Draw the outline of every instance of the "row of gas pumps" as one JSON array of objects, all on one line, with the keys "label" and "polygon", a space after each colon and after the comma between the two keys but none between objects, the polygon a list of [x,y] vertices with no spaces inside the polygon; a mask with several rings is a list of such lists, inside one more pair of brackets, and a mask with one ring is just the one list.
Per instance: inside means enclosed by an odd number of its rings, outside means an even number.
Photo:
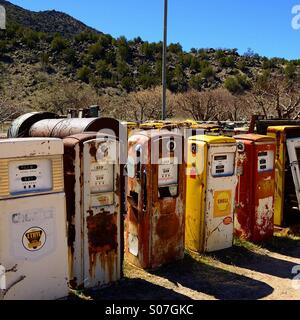
[{"label": "row of gas pumps", "polygon": [[151,130],[140,129],[127,132],[125,127],[116,120],[108,118],[62,119],[43,114],[32,113],[22,116],[13,123],[9,131],[9,139],[0,140],[0,289],[3,299],[56,299],[68,295],[69,287],[77,289],[101,286],[122,279],[124,254],[129,262],[141,268],[150,269],[183,258],[185,249],[201,252],[208,252],[224,249],[232,246],[234,234],[250,241],[264,241],[273,235],[273,226],[285,223],[285,201],[287,186],[291,181],[286,177],[286,168],[290,166],[298,197],[299,185],[298,147],[300,149],[300,127],[270,127],[267,135],[245,134],[232,137],[204,134],[193,135],[194,131],[169,130],[162,128]]}]

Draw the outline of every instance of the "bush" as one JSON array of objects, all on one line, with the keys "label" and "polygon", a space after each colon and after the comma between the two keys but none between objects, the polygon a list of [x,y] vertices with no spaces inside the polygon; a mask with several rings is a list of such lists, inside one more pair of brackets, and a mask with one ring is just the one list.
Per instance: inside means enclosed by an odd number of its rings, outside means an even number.
[{"label": "bush", "polygon": [[201,76],[206,79],[213,78],[215,76],[215,72],[213,68],[210,66],[203,68],[203,70],[201,72]]},{"label": "bush", "polygon": [[192,60],[196,60],[197,62],[197,59],[190,54],[183,53],[179,55],[179,62],[182,66],[183,68],[190,67],[192,63]]},{"label": "bush", "polygon": [[130,57],[130,49],[128,45],[127,44],[125,45],[121,44],[123,45],[119,45],[117,51],[118,49],[118,55],[119,59],[123,60],[124,61],[128,61]]},{"label": "bush", "polygon": [[244,72],[245,70],[246,72],[247,66],[247,61],[244,59],[242,59],[238,61],[236,65],[238,69]]},{"label": "bush", "polygon": [[154,86],[159,84],[159,79],[158,79],[154,77],[150,74],[142,74],[139,78],[138,82],[142,87],[144,89],[150,88]]},{"label": "bush", "polygon": [[144,42],[141,46],[141,53],[145,55],[147,57],[145,58],[151,59],[153,58],[156,50],[155,43],[154,44],[146,42]]},{"label": "bush", "polygon": [[48,67],[49,63],[49,55],[46,53],[42,53],[40,57],[40,61],[43,69],[46,69]]},{"label": "bush", "polygon": [[7,41],[5,40],[0,40],[0,56],[7,52]]},{"label": "bush", "polygon": [[182,53],[182,46],[178,43],[171,43],[168,47],[168,51],[172,53],[177,54]]},{"label": "bush", "polygon": [[65,62],[72,65],[76,65],[77,63],[76,51],[72,48],[67,48],[63,50],[63,58]]},{"label": "bush", "polygon": [[151,65],[147,63],[144,63],[140,65],[138,69],[139,73],[144,75],[145,74],[150,74],[151,72]]},{"label": "bush", "polygon": [[119,61],[117,65],[117,72],[119,77],[121,78],[127,76],[129,74],[130,70],[126,63],[122,61]]},{"label": "bush", "polygon": [[96,67],[97,74],[103,79],[110,79],[112,75],[109,67],[105,61],[103,60],[101,60],[97,62]]},{"label": "bush", "polygon": [[108,34],[104,34],[100,36],[99,39],[99,43],[100,43],[102,47],[106,48],[110,46],[112,43],[112,36]]},{"label": "bush", "polygon": [[114,51],[106,51],[105,54],[105,58],[104,56],[105,61],[109,64],[112,64],[114,67],[116,64],[116,55]]},{"label": "bush", "polygon": [[91,69],[86,66],[84,66],[78,70],[77,73],[77,78],[82,81],[88,83],[89,83],[89,78],[91,74]]},{"label": "bush", "polygon": [[92,56],[91,57],[95,60],[101,58],[102,55],[104,54],[105,50],[101,44],[99,43],[101,42],[97,42],[96,44],[91,45],[88,49],[88,54]]},{"label": "bush", "polygon": [[51,44],[51,48],[53,51],[60,52],[67,48],[67,41],[63,38],[60,36],[55,36],[52,41]]},{"label": "bush", "polygon": [[23,40],[26,45],[30,48],[34,48],[37,43],[39,42],[39,33],[35,31],[31,30],[26,30],[23,35]]},{"label": "bush", "polygon": [[75,36],[75,41],[80,43],[90,41],[96,42],[99,38],[99,35],[97,33],[88,31],[85,31]]},{"label": "bush", "polygon": [[231,68],[235,67],[235,61],[233,57],[231,56],[226,56],[228,57],[223,57],[219,59],[219,60],[221,67],[225,67],[230,68],[231,66]]},{"label": "bush", "polygon": [[189,84],[193,89],[197,90],[201,90],[201,87],[203,83],[203,79],[201,75],[202,74],[197,74],[199,75],[192,76],[189,82]]},{"label": "bush", "polygon": [[231,77],[227,78],[224,83],[225,88],[230,92],[233,94],[237,94],[241,93],[246,90],[250,88],[250,84],[246,76],[238,75],[239,76]]},{"label": "bush", "polygon": [[293,63],[288,63],[286,67],[285,68],[285,74],[288,79],[293,79],[297,78],[296,67]]},{"label": "bush", "polygon": [[218,49],[217,51],[216,49],[215,56],[217,60],[218,58],[218,60],[224,57],[225,57],[225,53],[224,50],[220,49]]},{"label": "bush", "polygon": [[132,91],[134,89],[135,85],[134,81],[132,77],[124,77],[121,81],[121,86],[128,92]]}]

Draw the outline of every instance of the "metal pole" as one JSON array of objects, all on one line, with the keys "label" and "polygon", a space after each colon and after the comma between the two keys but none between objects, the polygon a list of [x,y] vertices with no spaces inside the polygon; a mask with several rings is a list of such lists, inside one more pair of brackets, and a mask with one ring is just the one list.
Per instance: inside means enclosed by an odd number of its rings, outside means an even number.
[{"label": "metal pole", "polygon": [[167,72],[166,68],[167,62],[167,27],[168,7],[168,0],[164,0],[164,32],[163,47],[162,66],[162,120],[166,120],[166,107],[167,109],[166,101],[166,97],[167,83],[166,78]]}]

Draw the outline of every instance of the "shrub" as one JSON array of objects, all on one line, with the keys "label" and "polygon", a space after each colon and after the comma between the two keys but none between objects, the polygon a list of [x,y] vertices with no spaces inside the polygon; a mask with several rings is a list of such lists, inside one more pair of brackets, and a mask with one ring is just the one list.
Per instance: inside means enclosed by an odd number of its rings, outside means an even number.
[{"label": "shrub", "polygon": [[224,83],[225,88],[230,92],[233,94],[237,94],[241,93],[246,90],[250,88],[250,84],[246,76],[238,75],[239,76],[231,77],[227,78]]},{"label": "shrub", "polygon": [[296,70],[297,70],[295,65],[292,63],[288,63],[285,68],[285,74],[288,79],[295,79],[297,76]]},{"label": "shrub", "polygon": [[96,70],[99,76],[104,79],[110,79],[112,75],[109,67],[105,61],[103,60],[101,60],[97,62],[96,66]]},{"label": "shrub", "polygon": [[171,43],[168,47],[168,51],[172,53],[177,54],[182,53],[182,46],[178,43]]},{"label": "shrub", "polygon": [[103,47],[100,43],[101,42],[97,42],[96,44],[91,45],[88,49],[88,55],[89,53],[94,60],[101,58],[102,54],[103,55],[105,51]]},{"label": "shrub", "polygon": [[134,81],[132,77],[127,77],[129,76],[125,77],[121,80],[121,86],[128,92],[132,91],[134,89],[135,85]]},{"label": "shrub", "polygon": [[84,66],[78,70],[77,73],[77,78],[82,81],[87,83],[89,82],[89,78],[91,74],[91,69],[86,66]]},{"label": "shrub", "polygon": [[201,76],[206,79],[207,79],[211,78],[215,76],[215,72],[213,68],[210,66],[203,68],[201,72]]},{"label": "shrub", "polygon": [[51,48],[53,51],[60,52],[67,48],[67,41],[63,38],[60,36],[55,36],[52,41],[51,44]]},{"label": "shrub", "polygon": [[34,48],[37,43],[39,42],[39,33],[35,31],[31,30],[26,30],[23,35],[23,40],[26,45],[30,48]]},{"label": "shrub", "polygon": [[203,79],[201,75],[202,74],[197,74],[199,75],[192,76],[189,82],[189,85],[196,90],[201,90],[201,87],[203,83]]},{"label": "shrub", "polygon": [[74,65],[77,63],[76,51],[72,48],[67,48],[63,50],[63,58],[65,62],[69,64]]}]

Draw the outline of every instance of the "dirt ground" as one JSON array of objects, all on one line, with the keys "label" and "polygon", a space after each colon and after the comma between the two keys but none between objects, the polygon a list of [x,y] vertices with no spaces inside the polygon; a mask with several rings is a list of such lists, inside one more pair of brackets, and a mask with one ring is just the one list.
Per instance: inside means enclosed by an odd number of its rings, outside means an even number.
[{"label": "dirt ground", "polygon": [[[150,299],[161,300],[186,300],[190,299],[203,300],[212,300],[216,299],[227,300],[237,299],[242,300],[255,300],[259,299],[276,300],[300,300],[300,281],[293,280],[292,268],[300,263],[300,226],[292,230],[288,229],[276,234],[269,242],[259,246],[244,241],[236,240],[232,248],[209,254],[201,255],[187,252],[184,259],[153,271],[144,271],[125,262],[124,271],[124,279],[106,288],[89,290],[82,292],[76,292],[72,298],[103,300],[119,299],[126,300],[146,300]],[[299,285],[299,289],[293,288],[292,282]]]}]

